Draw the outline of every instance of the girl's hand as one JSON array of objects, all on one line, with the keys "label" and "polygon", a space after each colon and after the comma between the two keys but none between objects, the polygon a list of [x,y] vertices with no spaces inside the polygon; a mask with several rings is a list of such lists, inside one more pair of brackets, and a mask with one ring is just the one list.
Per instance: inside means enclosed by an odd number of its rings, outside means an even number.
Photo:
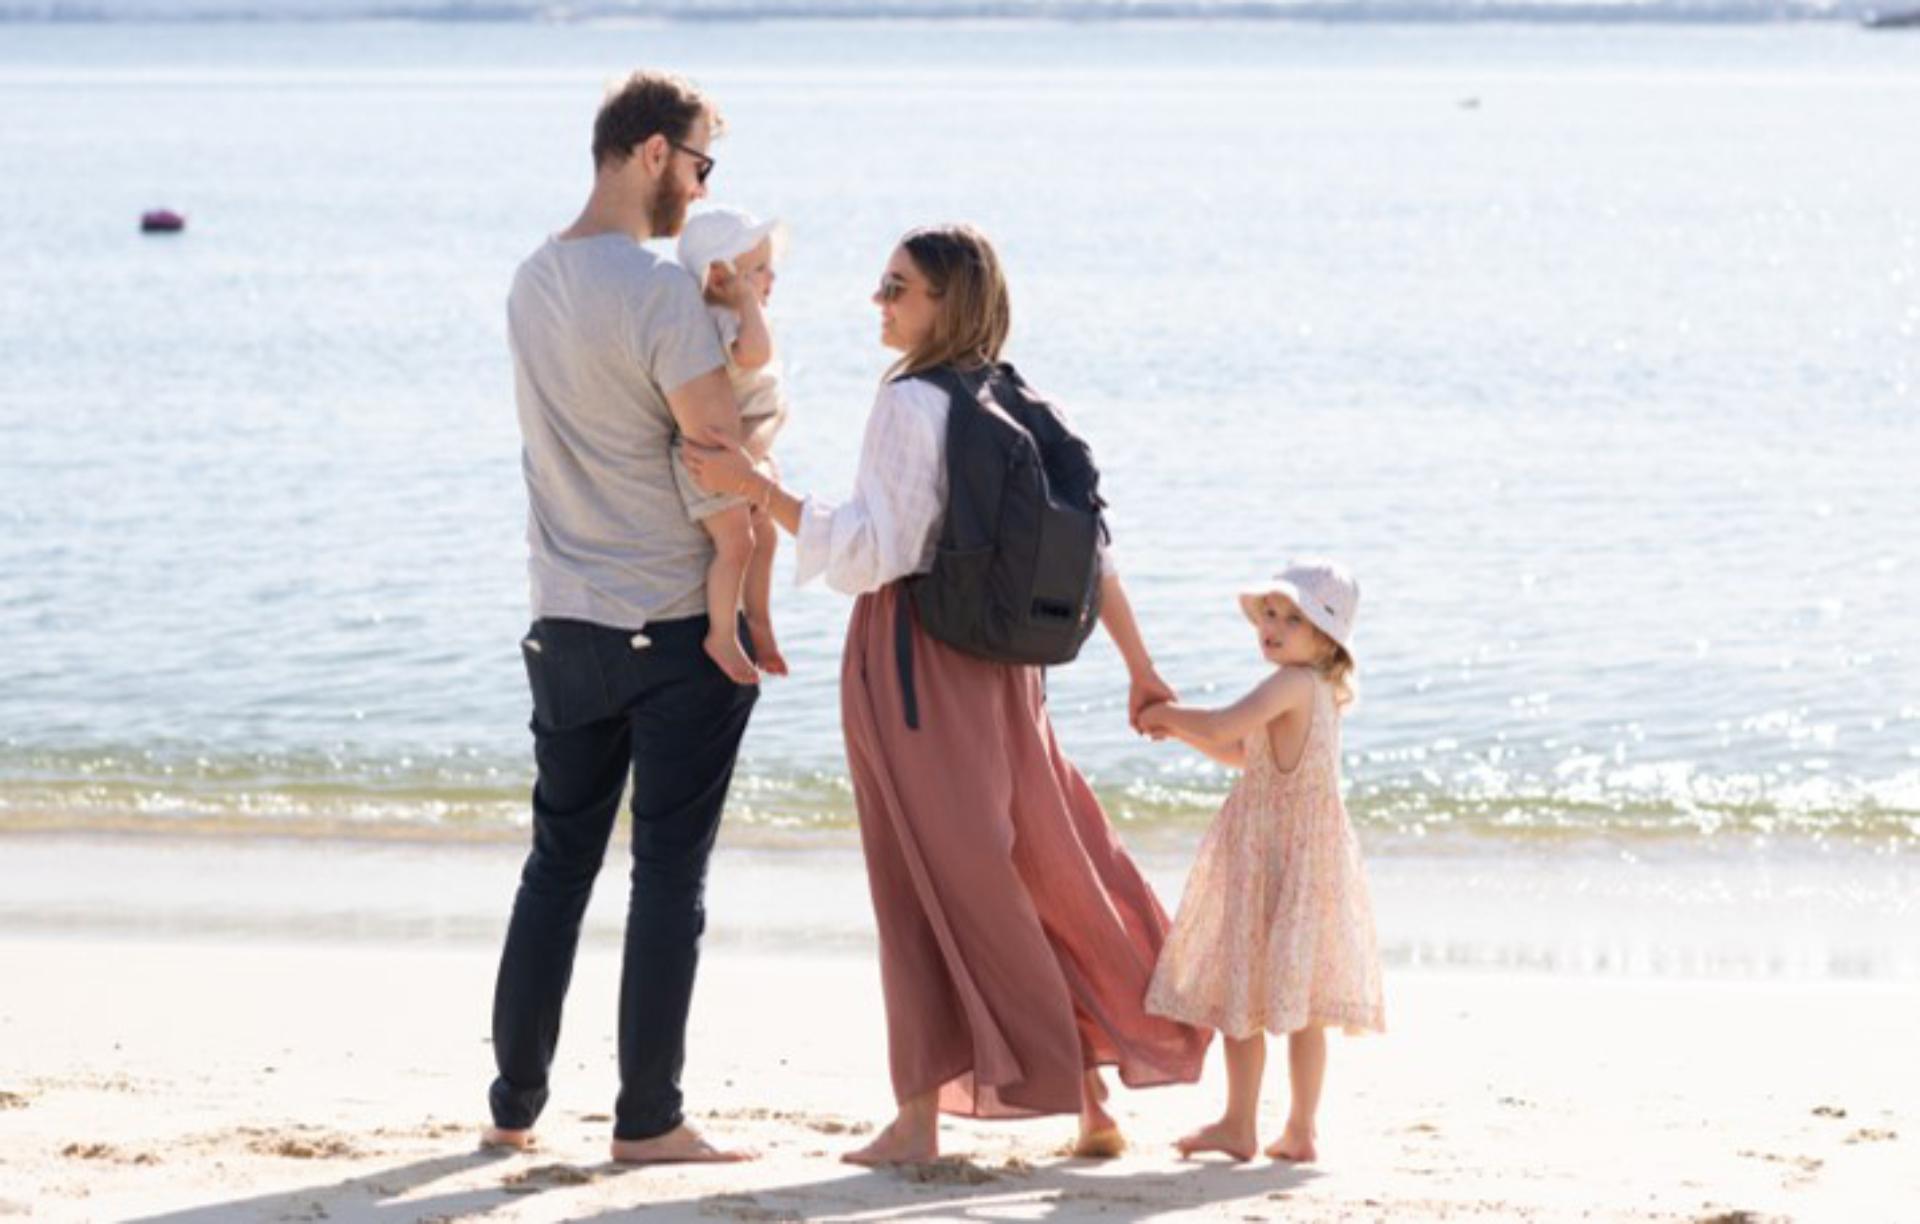
[{"label": "girl's hand", "polygon": [[1171,703],[1161,702],[1146,707],[1141,711],[1135,728],[1157,742],[1168,738],[1171,733]]},{"label": "girl's hand", "polygon": [[701,438],[683,437],[679,444],[683,461],[696,482],[710,493],[749,496],[758,488],[761,477],[751,456],[723,430],[706,432]]},{"label": "girl's hand", "polygon": [[1129,699],[1129,722],[1136,733],[1147,734],[1147,728],[1143,725],[1142,716],[1144,710],[1153,705],[1177,700],[1178,696],[1174,689],[1161,678],[1156,671],[1150,667],[1141,673],[1134,675],[1131,680]]}]

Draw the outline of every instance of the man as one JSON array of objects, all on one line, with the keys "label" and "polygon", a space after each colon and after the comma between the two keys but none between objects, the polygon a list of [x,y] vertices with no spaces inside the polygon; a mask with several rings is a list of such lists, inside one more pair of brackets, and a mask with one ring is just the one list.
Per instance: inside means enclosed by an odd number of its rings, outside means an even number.
[{"label": "man", "polygon": [[743,1159],[709,1144],[684,1123],[679,1081],[703,915],[704,875],[738,751],[758,689],[730,681],[705,652],[704,582],[713,546],[684,510],[668,458],[674,428],[695,436],[739,430],[719,340],[691,275],[638,245],[678,233],[714,165],[708,146],[722,124],[717,111],[689,82],[666,74],[640,71],[611,91],[594,122],[595,185],[579,218],[525,260],[515,278],[507,306],[529,507],[529,563],[534,621],[521,647],[532,693],[537,780],[533,796],[533,845],[517,892],[496,986],[492,1036],[499,1074],[488,1095],[494,1123],[481,1135],[484,1145],[526,1148],[543,1105],[582,919],[630,771],[633,779],[633,860],[619,1009],[620,1076],[611,1158],[628,1163]]}]

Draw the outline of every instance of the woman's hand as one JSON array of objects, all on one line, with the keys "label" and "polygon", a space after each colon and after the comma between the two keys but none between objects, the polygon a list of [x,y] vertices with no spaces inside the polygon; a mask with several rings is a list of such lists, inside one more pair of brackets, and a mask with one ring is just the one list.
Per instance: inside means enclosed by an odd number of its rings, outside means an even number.
[{"label": "woman's hand", "polygon": [[750,496],[759,488],[760,476],[750,455],[724,431],[715,430],[704,433],[700,438],[683,437],[679,444],[683,461],[696,482],[710,493]]},{"label": "woman's hand", "polygon": [[1152,706],[1178,700],[1177,693],[1151,666],[1131,677],[1129,700],[1129,722],[1136,733],[1147,734],[1149,730],[1143,721],[1143,713]]}]

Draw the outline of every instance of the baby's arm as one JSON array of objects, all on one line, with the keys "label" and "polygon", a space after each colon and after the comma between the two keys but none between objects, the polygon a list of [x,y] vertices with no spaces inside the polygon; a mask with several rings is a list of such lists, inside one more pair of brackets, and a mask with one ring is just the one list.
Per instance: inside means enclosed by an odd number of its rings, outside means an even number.
[{"label": "baby's arm", "polygon": [[739,320],[739,332],[731,347],[731,354],[734,365],[742,370],[753,371],[764,367],[772,360],[774,353],[773,340],[763,307],[750,287],[729,304],[735,311]]},{"label": "baby's arm", "polygon": [[1307,709],[1313,693],[1313,678],[1303,669],[1281,668],[1229,707],[1209,709],[1170,703],[1150,707],[1142,715],[1143,728],[1162,729],[1222,763],[1238,766],[1244,763],[1244,742],[1252,733],[1280,717]]}]

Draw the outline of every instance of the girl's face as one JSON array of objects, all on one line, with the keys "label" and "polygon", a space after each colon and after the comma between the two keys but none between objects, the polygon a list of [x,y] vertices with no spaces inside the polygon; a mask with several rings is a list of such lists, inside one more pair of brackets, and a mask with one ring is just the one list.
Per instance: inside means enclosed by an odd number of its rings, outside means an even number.
[{"label": "girl's face", "polygon": [[1335,644],[1308,620],[1292,600],[1277,594],[1270,594],[1261,601],[1257,632],[1263,656],[1273,665],[1317,666],[1331,654]]},{"label": "girl's face", "polygon": [[772,239],[768,238],[762,240],[755,248],[737,257],[732,261],[737,274],[751,285],[761,305],[765,306],[769,301],[776,278],[773,263]]},{"label": "girl's face", "polygon": [[881,340],[886,347],[903,352],[911,352],[931,334],[938,314],[939,302],[932,294],[930,285],[903,245],[892,251],[880,284],[872,299],[880,307],[882,321]]}]

